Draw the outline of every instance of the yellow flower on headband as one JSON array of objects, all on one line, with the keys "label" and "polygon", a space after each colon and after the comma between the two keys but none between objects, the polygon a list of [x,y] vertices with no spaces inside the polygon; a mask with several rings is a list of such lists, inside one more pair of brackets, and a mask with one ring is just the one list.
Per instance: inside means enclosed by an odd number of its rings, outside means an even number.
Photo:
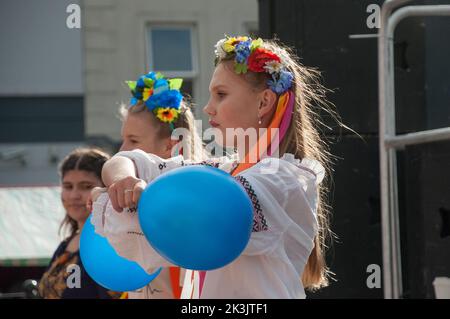
[{"label": "yellow flower on headband", "polygon": [[226,40],[223,44],[223,50],[228,53],[233,52],[235,48],[236,43],[238,42],[247,41],[249,37],[245,36],[241,36],[239,37],[231,37]]},{"label": "yellow flower on headband", "polygon": [[153,89],[149,88],[144,88],[143,93],[143,101],[147,101],[149,97],[153,94]]},{"label": "yellow flower on headband", "polygon": [[228,53],[232,52],[234,49],[233,43],[236,41],[235,38],[230,38],[226,41],[225,41],[222,47],[225,52]]},{"label": "yellow flower on headband", "polygon": [[174,121],[178,118],[178,110],[172,108],[166,107],[168,108],[163,108],[161,107],[156,109],[156,117],[161,121],[166,123],[170,123]]}]

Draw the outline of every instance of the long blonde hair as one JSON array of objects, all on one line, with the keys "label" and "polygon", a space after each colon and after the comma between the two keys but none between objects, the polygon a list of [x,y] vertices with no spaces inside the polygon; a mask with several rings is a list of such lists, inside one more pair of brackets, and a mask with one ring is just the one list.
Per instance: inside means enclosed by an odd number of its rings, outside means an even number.
[{"label": "long blonde hair", "polygon": [[[183,156],[185,159],[189,159],[193,161],[201,161],[206,158],[206,154],[202,140],[195,125],[195,119],[191,109],[192,107],[187,101],[183,100],[180,105],[180,113],[177,120],[173,122],[174,129],[181,128],[187,129],[189,133],[186,137],[184,134],[183,137],[188,139],[182,143],[188,147],[183,150]],[[159,121],[151,111],[142,103],[130,107],[123,103],[122,102],[119,111],[122,122],[126,117],[129,112],[134,113],[149,112],[154,120],[152,124],[157,125],[158,138],[163,138],[170,137],[172,133],[169,124]]]},{"label": "long blonde hair", "polygon": [[[318,187],[319,198],[317,211],[318,221],[318,233],[314,240],[315,245],[309,257],[301,279],[305,288],[312,291],[327,286],[332,274],[326,264],[325,253],[331,242],[334,235],[330,229],[329,217],[331,213],[330,207],[327,203],[327,189],[331,182],[331,164],[335,158],[329,151],[328,143],[321,135],[320,127],[326,127],[320,117],[319,112],[325,111],[341,126],[346,127],[341,121],[332,104],[327,100],[326,95],[330,90],[326,89],[320,82],[320,72],[315,69],[303,66],[291,49],[279,43],[275,40],[264,40],[264,47],[278,55],[294,76],[293,84],[291,89],[295,95],[295,103],[294,112],[289,129],[281,142],[279,151],[281,156],[285,153],[292,153],[298,158],[311,158],[320,162],[327,172],[324,180]],[[266,73],[256,73],[249,71],[242,76],[255,88],[267,88],[267,81],[270,76]],[[215,62],[217,63],[230,61],[234,59],[233,54]]]}]

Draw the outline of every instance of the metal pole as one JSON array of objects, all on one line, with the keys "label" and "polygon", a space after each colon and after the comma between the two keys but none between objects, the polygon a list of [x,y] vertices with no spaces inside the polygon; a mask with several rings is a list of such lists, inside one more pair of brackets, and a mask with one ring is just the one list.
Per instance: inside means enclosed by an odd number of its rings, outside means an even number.
[{"label": "metal pole", "polygon": [[436,129],[398,135],[384,140],[387,148],[394,148],[398,150],[403,149],[405,146],[410,145],[422,144],[423,143],[440,141],[445,140],[450,140],[450,127]]},{"label": "metal pole", "polygon": [[416,16],[450,16],[450,5],[419,5],[417,6],[410,6],[404,7],[396,11],[389,19],[388,27],[386,35],[390,38],[392,38],[396,27],[399,22],[403,19],[407,17]]},{"label": "metal pole", "polygon": [[[417,132],[412,136],[406,136],[396,137],[395,122],[395,79],[393,38],[395,27],[403,18],[411,16],[441,16],[450,15],[450,6],[446,5],[424,6],[410,6],[399,9],[390,18],[389,16],[394,7],[387,2],[382,6],[380,35],[378,39],[379,49],[379,98],[380,128],[380,162],[382,225],[384,286],[385,298],[398,298],[402,296],[401,246],[400,241],[398,203],[398,189],[396,151],[392,144],[413,144],[446,139],[449,137],[449,129],[443,129]],[[395,1],[396,7],[406,1]]]},{"label": "metal pole", "polygon": [[[397,159],[397,154],[395,149],[387,148],[388,164],[388,193],[390,229],[391,264],[391,276],[392,298],[398,299],[402,296],[402,290],[401,252],[399,230],[398,197]],[[386,135],[384,141],[389,136],[396,136],[395,105],[395,80],[394,46],[392,38],[387,30],[385,41],[387,48],[387,73],[386,107],[385,111],[386,117]],[[390,22],[391,16],[388,19],[388,28]]]},{"label": "metal pole", "polygon": [[389,180],[389,164],[388,153],[386,149],[384,140],[389,134],[388,128],[386,122],[388,117],[385,111],[388,102],[387,85],[389,74],[388,48],[386,36],[386,29],[391,12],[397,7],[411,0],[386,0],[382,7],[380,17],[380,26],[378,40],[378,67],[379,77],[378,81],[379,85],[379,140],[380,162],[380,189],[382,228],[383,273],[384,293],[384,297],[389,299],[394,298],[398,298],[393,285],[393,267],[392,262],[394,253],[393,249],[391,236],[393,224],[389,213],[390,209],[389,196],[390,185]]},{"label": "metal pole", "polygon": [[[387,130],[388,136],[396,136],[395,123],[395,77],[394,54],[394,46],[393,41],[395,28],[402,19],[412,16],[417,16],[450,15],[450,6],[439,5],[433,6],[408,6],[399,9],[388,18],[388,22],[386,36],[386,41],[388,41],[388,55],[389,65],[388,80],[387,84],[389,89],[387,106],[388,124]],[[399,221],[398,192],[397,164],[396,155],[396,150],[393,148],[387,148],[389,156],[390,184],[389,194],[390,198],[390,212],[392,224],[391,232],[392,258],[392,271],[393,297],[398,298],[402,297],[403,288],[402,283],[401,252],[400,232]]]}]

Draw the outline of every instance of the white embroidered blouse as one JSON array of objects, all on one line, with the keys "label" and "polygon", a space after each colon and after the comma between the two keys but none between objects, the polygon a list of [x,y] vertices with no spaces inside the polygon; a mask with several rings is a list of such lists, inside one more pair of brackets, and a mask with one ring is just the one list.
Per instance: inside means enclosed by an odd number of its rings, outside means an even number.
[{"label": "white embroidered blouse", "polygon": [[[243,185],[252,201],[254,212],[254,224],[249,243],[241,255],[231,263],[219,269],[207,272],[201,294],[199,292],[199,277],[197,271],[186,271],[182,294],[183,298],[305,298],[304,288],[301,281],[301,276],[309,256],[314,246],[314,238],[318,232],[317,211],[318,192],[317,187],[324,177],[324,169],[318,161],[310,159],[296,160],[292,154],[285,154],[280,158],[268,157],[234,177]],[[160,267],[174,266],[157,253],[143,236],[136,213],[126,211],[119,213],[113,209],[107,194],[103,193],[93,204],[93,212],[92,221],[98,234],[105,236],[118,254],[127,259],[135,261],[151,274]],[[174,168],[193,164],[179,156],[166,159],[139,150],[121,152],[115,155],[130,158],[136,165],[138,177],[149,183],[159,175]],[[151,284],[153,291],[161,291],[150,298],[171,298],[170,284],[158,276]],[[236,158],[217,158],[198,164],[213,165],[227,172],[231,172],[237,165]]]}]

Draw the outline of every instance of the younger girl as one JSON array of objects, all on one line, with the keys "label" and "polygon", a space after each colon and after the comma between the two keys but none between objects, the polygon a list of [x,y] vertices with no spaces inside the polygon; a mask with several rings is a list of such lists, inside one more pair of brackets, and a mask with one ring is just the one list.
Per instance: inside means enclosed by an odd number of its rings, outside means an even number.
[{"label": "younger girl", "polygon": [[[151,72],[140,76],[136,81],[127,81],[133,96],[128,105],[121,105],[120,112],[122,123],[122,144],[119,151],[128,151],[139,149],[147,153],[151,153],[163,158],[169,158],[173,155],[182,154],[184,158],[200,162],[204,156],[202,141],[196,131],[193,114],[187,102],[183,99],[179,90],[182,83],[181,79],[165,79],[162,74]],[[153,299],[180,298],[181,288],[184,271],[176,267],[164,268],[158,276],[147,286],[137,291],[128,293],[128,299]],[[183,140],[180,141],[177,136],[171,136],[179,130],[185,130],[190,134],[181,134]],[[98,188],[92,192],[97,196],[106,190]],[[164,108],[156,107],[155,102],[164,103]],[[110,194],[114,199],[114,193]]]},{"label": "younger girl", "polygon": [[[324,88],[316,81],[317,73],[300,65],[296,57],[281,45],[273,41],[253,40],[247,37],[221,39],[216,46],[216,67],[210,83],[210,99],[204,109],[216,134],[216,141],[221,141],[223,145],[237,147],[239,159],[217,159],[214,163],[206,162],[232,174],[245,188],[253,204],[254,212],[254,223],[250,241],[241,255],[233,262],[219,269],[206,272],[188,271],[185,278],[182,297],[189,298],[305,298],[304,288],[315,289],[327,285],[327,270],[324,260],[325,237],[328,227],[321,183],[324,177],[327,158],[323,143],[318,133],[319,122],[312,107],[324,105]],[[194,164],[179,157],[163,159],[155,155],[136,150],[131,152],[120,152],[105,164],[102,175],[105,185],[116,192],[111,200],[117,211],[136,205],[144,187],[156,177],[173,168]],[[108,199],[100,196],[94,204],[93,214],[104,217],[97,219],[95,227],[107,237],[118,254],[137,262],[148,272],[170,264],[151,247],[142,235],[137,216],[101,208]],[[256,141],[251,137],[252,133],[256,134]]]},{"label": "younger girl", "polygon": [[[122,121],[122,131],[121,133],[123,142],[119,151],[126,151],[136,149],[140,149],[148,153],[152,153],[163,158],[168,158],[172,156],[176,153],[182,154],[184,158],[196,161],[201,161],[204,156],[202,141],[195,128],[194,117],[190,106],[181,95],[179,89],[182,83],[182,79],[165,79],[162,74],[151,73],[141,75],[137,81],[127,81],[128,85],[132,88],[133,97],[128,105],[121,105],[120,109],[120,113]],[[153,86],[148,80],[156,77],[160,78],[156,81],[168,82],[177,81],[177,86],[167,87],[168,90],[164,91],[161,87],[159,94]],[[191,134],[181,136],[186,140],[180,141],[174,134],[177,130],[184,129]],[[152,98],[154,98],[154,102],[163,103],[170,106],[163,108],[159,108],[153,107]],[[138,84],[141,79],[147,79],[140,94]],[[181,145],[186,146],[183,150]],[[167,101],[160,101],[165,98]]]}]

